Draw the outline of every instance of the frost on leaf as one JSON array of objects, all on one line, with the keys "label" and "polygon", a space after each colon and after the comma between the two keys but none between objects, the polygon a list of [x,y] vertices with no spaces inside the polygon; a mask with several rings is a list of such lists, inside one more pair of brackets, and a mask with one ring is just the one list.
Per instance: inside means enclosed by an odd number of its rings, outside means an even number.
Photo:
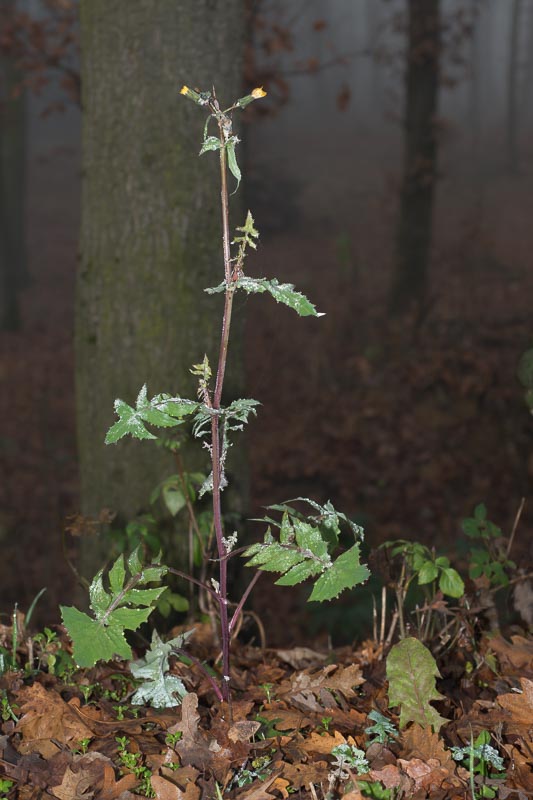
[{"label": "frost on leaf", "polygon": [[143,658],[130,663],[130,670],[134,678],[144,681],[138,688],[132,698],[132,703],[138,705],[149,703],[156,708],[167,708],[179,705],[186,692],[184,684],[178,677],[168,674],[169,666],[169,657],[175,649],[182,647],[186,640],[194,631],[190,630],[170,641],[164,643],[154,629],[150,648]]},{"label": "frost on leaf", "polygon": [[444,699],[436,689],[436,677],[441,677],[436,662],[429,650],[416,638],[407,638],[392,647],[387,659],[387,678],[389,682],[389,707],[400,706],[400,729],[410,722],[415,722],[423,728],[433,728],[437,733],[441,726],[449,722],[430,705],[430,701]]},{"label": "frost on leaf", "polygon": [[[322,513],[306,516],[286,504],[272,506],[268,508],[283,513],[281,524],[271,517],[263,518],[269,525],[262,543],[254,544],[246,549],[243,556],[250,559],[246,565],[268,571],[281,573],[281,577],[275,582],[279,585],[293,586],[309,578],[317,578],[309,600],[322,601],[336,597],[343,591],[365,581],[369,575],[367,567],[360,563],[360,550],[357,542],[334,561],[332,555],[338,543],[341,517],[345,522],[345,515],[339,515],[330,503],[323,507],[303,498],[296,498],[309,504]],[[350,527],[355,538],[362,538],[362,529],[350,522]],[[272,536],[272,527],[279,527],[279,541]]]},{"label": "frost on leaf", "polygon": [[[242,289],[248,293],[261,293],[268,292],[275,300],[288,306],[294,310],[301,316],[323,316],[323,313],[318,312],[313,304],[301,293],[295,290],[294,286],[288,283],[284,284],[280,284],[277,279],[255,278],[247,276],[243,276],[231,284],[232,288],[238,289]],[[209,294],[226,291],[227,287],[225,282],[216,287],[212,287],[205,290]]]},{"label": "frost on leaf", "polygon": [[167,568],[158,564],[145,568],[141,565],[137,549],[128,558],[128,570],[131,576],[126,582],[127,575],[123,555],[117,559],[108,574],[109,589],[104,588],[103,570],[99,571],[92,582],[89,591],[92,616],[72,607],[61,606],[61,611],[63,622],[73,643],[73,656],[79,667],[93,667],[98,660],[109,661],[115,657],[131,659],[131,649],[125,637],[125,631],[135,631],[147,620],[165,587],[145,588],[140,589],[135,587],[161,580]]},{"label": "frost on leaf", "polygon": [[147,394],[147,388],[145,384],[138,394],[135,409],[120,399],[115,400],[114,407],[119,419],[109,430],[105,439],[106,444],[115,443],[124,436],[128,434],[138,439],[155,439],[156,437],[145,427],[145,423],[160,427],[174,427],[180,424],[186,416],[196,411],[199,403],[166,394],[160,394],[148,401]]}]

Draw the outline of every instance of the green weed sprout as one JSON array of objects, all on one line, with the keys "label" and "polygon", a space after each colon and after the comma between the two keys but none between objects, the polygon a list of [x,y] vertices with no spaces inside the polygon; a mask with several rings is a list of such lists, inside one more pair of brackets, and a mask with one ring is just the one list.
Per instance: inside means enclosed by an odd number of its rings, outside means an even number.
[{"label": "green weed sprout", "polygon": [[[479,797],[484,798],[493,798],[497,796],[497,788],[486,784],[485,779],[500,781],[505,779],[504,764],[503,760],[496,749],[490,745],[491,736],[488,731],[481,731],[477,738],[472,740],[467,747],[451,747],[451,752],[454,759],[462,764],[470,773],[473,798]],[[479,785],[479,794],[476,793],[474,787],[477,782]],[[477,781],[474,776],[478,776]]]},{"label": "green weed sprout", "polygon": [[[142,387],[133,406],[120,399],[115,400],[117,420],[107,433],[106,444],[114,444],[127,434],[138,439],[157,440],[150,427],[168,429],[190,423],[192,435],[206,446],[210,455],[211,469],[198,494],[211,493],[219,578],[207,583],[157,562],[147,566],[141,564],[138,550],[131,554],[125,565],[123,555],[113,565],[107,577],[99,572],[90,588],[91,614],[85,614],[74,608],[62,608],[63,619],[74,644],[74,657],[79,666],[89,666],[101,659],[133,657],[123,632],[137,629],[148,617],[165,588],[146,586],[152,582],[159,582],[169,572],[191,581],[210,595],[218,612],[222,658],[222,675],[219,682],[208,676],[219,700],[230,701],[230,639],[250,592],[262,571],[279,572],[278,584],[292,586],[310,578],[315,579],[310,599],[316,601],[328,600],[366,580],[370,572],[360,561],[360,547],[363,531],[327,502],[324,507],[303,497],[291,502],[306,503],[308,514],[287,504],[269,508],[281,515],[281,519],[266,517],[267,530],[262,542],[244,549],[236,547],[236,533],[225,533],[221,509],[221,494],[226,485],[225,462],[232,435],[241,430],[257,412],[258,401],[241,397],[225,407],[222,402],[230,335],[233,301],[237,292],[268,294],[303,317],[321,317],[314,305],[290,283],[281,283],[275,278],[254,278],[245,273],[245,261],[250,251],[257,248],[259,233],[250,210],[232,238],[230,234],[228,170],[236,181],[236,192],[242,179],[236,155],[239,140],[233,131],[233,114],[266,95],[259,87],[222,110],[214,90],[205,92],[184,86],[180,93],[207,113],[200,153],[217,152],[219,157],[224,274],[221,284],[204,291],[224,296],[218,363],[213,370],[206,355],[191,368],[198,381],[197,398],[191,399],[165,393],[149,398],[146,384]],[[239,553],[248,559],[247,566],[257,569],[230,617],[227,588],[228,559]],[[342,526],[354,543],[335,558]],[[217,133],[210,135],[210,125],[214,125]]]}]

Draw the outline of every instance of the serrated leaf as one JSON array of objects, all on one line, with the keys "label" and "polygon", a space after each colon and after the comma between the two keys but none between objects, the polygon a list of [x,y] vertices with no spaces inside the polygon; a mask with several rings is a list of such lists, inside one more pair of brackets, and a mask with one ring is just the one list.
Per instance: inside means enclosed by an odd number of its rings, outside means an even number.
[{"label": "serrated leaf", "polygon": [[366,581],[370,574],[368,568],[360,563],[359,545],[355,544],[348,550],[341,554],[316,582],[308,601],[320,602],[335,598],[343,591]]},{"label": "serrated leaf", "polygon": [[169,668],[169,657],[173,650],[182,647],[187,638],[192,634],[192,630],[185,633],[168,642],[164,643],[154,629],[150,648],[143,658],[131,663],[130,670],[134,678],[144,681],[132,697],[132,704],[142,704],[149,702],[156,708],[167,708],[179,705],[183,697],[187,692],[183,682],[175,676],[166,674]]},{"label": "serrated leaf", "polygon": [[307,560],[293,566],[283,575],[275,581],[276,585],[285,586],[294,586],[321,572],[323,568],[321,564],[315,561]]},{"label": "serrated leaf", "polygon": [[442,570],[439,580],[439,588],[444,594],[454,598],[458,598],[463,596],[465,590],[464,583],[460,575],[455,569],[449,567]]},{"label": "serrated leaf", "polygon": [[237,185],[233,193],[234,194],[238,190],[241,179],[241,172],[237,162],[235,151],[235,145],[239,140],[235,137],[231,137],[226,144],[226,148],[228,159],[228,166],[231,173],[237,181]]},{"label": "serrated leaf", "polygon": [[222,145],[220,139],[215,136],[208,136],[206,135],[203,142],[199,155],[201,155],[209,151],[215,151],[221,149]]},{"label": "serrated leaf", "polygon": [[135,630],[147,620],[165,587],[144,588],[140,589],[135,587],[161,578],[167,568],[159,565],[143,569],[140,562],[137,548],[128,558],[128,567],[132,576],[126,583],[126,571],[122,554],[115,562],[109,572],[109,592],[104,588],[103,569],[97,573],[89,588],[90,605],[94,618],[74,608],[62,607],[63,620],[73,644],[75,661],[82,667],[92,666],[99,660],[109,660],[114,657],[131,658],[131,651],[124,635],[125,630]]},{"label": "serrated leaf", "polygon": [[[288,283],[284,284],[280,284],[277,279],[255,278],[247,276],[243,276],[232,284],[234,288],[238,288],[242,289],[248,293],[261,293],[268,292],[275,300],[288,306],[294,310],[301,316],[323,316],[323,313],[317,312],[314,305],[301,293],[295,290],[293,285]],[[211,293],[221,292],[226,290],[226,284],[224,283],[216,287],[210,288],[204,291]]]},{"label": "serrated leaf", "polygon": [[109,607],[111,601],[110,596],[105,590],[103,584],[103,569],[96,574],[89,588],[90,605],[97,617],[103,615]]},{"label": "serrated leaf", "polygon": [[123,590],[126,573],[124,563],[124,558],[122,554],[116,560],[108,574],[109,579],[110,589],[113,594],[118,594]]},{"label": "serrated leaf", "polygon": [[114,405],[115,411],[119,417],[119,421],[117,422],[109,429],[105,438],[105,443],[110,444],[115,443],[124,436],[129,434],[138,439],[155,439],[156,437],[145,428],[138,412],[123,401],[117,398]]},{"label": "serrated leaf", "polygon": [[61,606],[61,611],[63,622],[73,643],[73,657],[79,667],[90,667],[95,665],[98,660],[109,661],[116,657],[127,659],[131,658],[131,649],[124,636],[123,628],[113,626],[109,627],[101,625],[100,623],[74,607],[67,607]]},{"label": "serrated leaf", "polygon": [[128,558],[128,568],[132,576],[142,572],[143,566],[139,556],[140,550],[140,544],[130,555]]},{"label": "serrated leaf", "polygon": [[[305,556],[298,550],[274,542],[268,545],[263,545],[245,566],[252,567],[256,566],[265,571],[279,572],[284,573],[292,567],[304,560]],[[246,550],[245,555],[249,555]]]},{"label": "serrated leaf", "polygon": [[435,660],[427,648],[416,638],[407,638],[392,647],[387,658],[387,678],[389,682],[389,707],[400,706],[400,729],[410,722],[415,722],[425,729],[432,727],[436,733],[447,721],[430,705],[430,701],[444,699],[436,689],[436,678],[440,676]]}]

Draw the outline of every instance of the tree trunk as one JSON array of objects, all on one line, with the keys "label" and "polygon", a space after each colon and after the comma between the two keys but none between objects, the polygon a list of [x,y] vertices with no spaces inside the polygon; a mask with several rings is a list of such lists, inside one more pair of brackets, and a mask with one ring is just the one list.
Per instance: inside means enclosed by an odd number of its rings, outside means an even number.
[{"label": "tree trunk", "polygon": [[[102,441],[114,419],[113,402],[118,396],[132,405],[141,386],[146,382],[150,396],[164,391],[195,399],[197,386],[188,369],[207,354],[215,365],[221,317],[220,295],[208,296],[203,288],[220,283],[224,277],[219,200],[219,163],[215,153],[198,157],[205,119],[196,106],[178,95],[182,84],[205,89],[215,87],[220,100],[229,104],[241,90],[244,13],[240,0],[113,0],[81,0],[83,160],[81,257],[77,289],[76,358],[78,436],[83,514],[96,515],[104,506],[114,509],[123,521],[146,509],[151,490],[176,469],[171,455],[150,443],[127,439],[107,448]],[[238,320],[226,390],[231,397],[243,392]],[[203,463],[207,463],[206,452],[197,444]],[[239,214],[234,223],[243,224]]]},{"label": "tree trunk", "polygon": [[511,18],[509,50],[507,106],[507,143],[509,167],[512,172],[518,172],[519,166],[519,154],[517,141],[518,123],[518,101],[519,93],[518,89],[520,44],[519,40],[522,0],[513,0],[511,12]]},{"label": "tree trunk", "polygon": [[[0,329],[16,330],[20,325],[19,290],[26,278],[25,209],[26,137],[26,108],[24,92],[14,93],[22,78],[9,52],[0,56]],[[0,23],[14,10],[14,0],[7,0],[1,10]]]},{"label": "tree trunk", "polygon": [[437,141],[435,122],[438,100],[440,40],[440,0],[409,0],[408,37],[406,80],[405,129],[404,164],[396,247],[396,265],[389,301],[391,313],[401,313],[414,304],[422,308],[426,295],[430,250],[432,234],[432,217],[437,169]]}]

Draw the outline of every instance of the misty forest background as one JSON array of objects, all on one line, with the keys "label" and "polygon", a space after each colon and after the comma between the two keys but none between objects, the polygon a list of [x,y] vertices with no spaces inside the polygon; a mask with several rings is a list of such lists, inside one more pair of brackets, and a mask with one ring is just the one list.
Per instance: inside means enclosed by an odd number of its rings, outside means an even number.
[{"label": "misty forest background", "polygon": [[[233,225],[240,225],[249,206],[262,236],[258,252],[246,265],[253,274],[292,282],[327,314],[320,320],[295,320],[285,308],[254,298],[240,299],[229,394],[257,398],[263,405],[245,437],[248,465],[242,453],[230,464],[243,501],[229,500],[246,516],[257,516],[261,506],[302,495],[332,503],[364,525],[369,548],[394,537],[413,538],[443,549],[461,566],[460,520],[485,501],[491,518],[509,532],[521,498],[531,496],[533,473],[533,427],[516,374],[517,361],[532,341],[533,252],[533,0],[308,0],[212,3],[208,0],[81,0],[81,31],[75,2],[30,0],[4,3],[1,48],[2,90],[0,244],[2,283],[0,349],[0,541],[2,549],[0,608],[9,615],[15,602],[24,610],[43,586],[48,588],[37,609],[37,622],[58,621],[58,604],[71,602],[77,584],[64,556],[88,574],[109,551],[108,531],[141,514],[154,513],[172,538],[168,514],[148,502],[154,485],[176,469],[171,456],[136,441],[104,449],[103,440],[117,395],[131,402],[145,380],[152,395],[163,390],[194,392],[188,370],[211,347],[218,332],[220,306],[201,289],[220,282],[219,219],[215,159],[197,158],[203,122],[195,107],[178,97],[181,84],[216,89],[227,102],[262,84],[268,92],[264,107],[244,115],[240,158],[246,182],[234,201]],[[371,607],[354,594],[327,613],[302,606],[300,590],[277,590],[273,605],[267,579],[253,601],[273,642],[358,632]],[[27,13],[42,26],[64,24],[67,37],[51,62],[45,37],[32,36],[33,62],[14,48],[9,14]],[[521,567],[531,562],[533,508],[526,503],[513,558]],[[172,546],[177,559],[186,547],[183,532]],[[80,109],[78,37],[83,55]],[[118,512],[111,524],[102,508]]]}]

